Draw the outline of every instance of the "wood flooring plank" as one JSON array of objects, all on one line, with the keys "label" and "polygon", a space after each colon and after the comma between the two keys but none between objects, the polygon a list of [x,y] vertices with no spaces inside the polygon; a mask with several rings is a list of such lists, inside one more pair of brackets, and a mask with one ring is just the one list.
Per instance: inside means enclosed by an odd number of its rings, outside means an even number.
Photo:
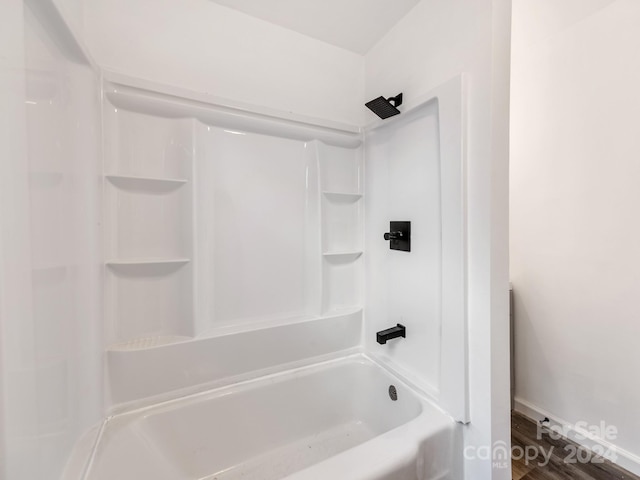
[{"label": "wood flooring plank", "polygon": [[527,465],[523,459],[512,459],[512,480],[521,480],[523,477],[534,469],[534,467],[530,465]]},{"label": "wood flooring plank", "polygon": [[[589,450],[565,438],[552,438],[548,429],[538,429],[536,423],[524,416],[514,412],[512,416],[512,445],[516,454],[526,450],[530,456],[526,459],[512,458],[513,480],[640,480],[640,477],[636,476],[607,460],[602,459]],[[569,454],[579,452],[579,456]],[[548,463],[544,464],[547,459]]]},{"label": "wood flooring plank", "polygon": [[522,478],[521,480],[554,480],[563,479],[567,478],[558,475],[550,471],[546,470],[538,469],[534,469]]}]

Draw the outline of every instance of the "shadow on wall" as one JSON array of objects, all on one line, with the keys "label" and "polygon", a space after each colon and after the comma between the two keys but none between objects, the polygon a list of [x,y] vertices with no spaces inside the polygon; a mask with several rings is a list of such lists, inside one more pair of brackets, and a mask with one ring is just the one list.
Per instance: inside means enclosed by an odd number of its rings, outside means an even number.
[{"label": "shadow on wall", "polygon": [[[532,320],[527,307],[527,300],[515,283],[513,289],[514,340],[514,363],[513,367],[515,371],[515,403],[521,402],[533,396],[526,389],[526,385],[539,384],[545,384],[545,392],[556,392],[561,391],[560,380],[554,376],[554,366],[546,359],[545,349],[549,348],[545,338],[549,333],[541,330]],[[529,362],[533,357],[537,360],[535,365]],[[547,408],[546,401],[538,407]],[[535,382],[531,382],[531,377],[536,377]],[[526,382],[521,381],[526,377]]]}]

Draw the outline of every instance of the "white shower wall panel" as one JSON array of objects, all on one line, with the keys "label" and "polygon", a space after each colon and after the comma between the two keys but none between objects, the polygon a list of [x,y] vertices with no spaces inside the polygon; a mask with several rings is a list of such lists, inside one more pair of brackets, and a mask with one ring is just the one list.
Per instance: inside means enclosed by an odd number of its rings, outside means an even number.
[{"label": "white shower wall panel", "polygon": [[[105,235],[107,251],[105,295],[108,339],[108,407],[125,408],[122,403],[151,401],[149,397],[170,397],[211,385],[254,376],[265,370],[306,363],[358,347],[361,337],[363,289],[363,231],[362,138],[357,130],[339,130],[257,114],[207,102],[210,98],[136,80],[119,78],[130,83],[104,82],[105,168]],[[155,373],[160,364],[164,375]]]},{"label": "white shower wall panel", "polygon": [[318,142],[317,146],[319,158],[321,159],[320,171],[322,187],[325,192],[351,193],[357,193],[359,194],[363,192],[364,171],[363,166],[363,150],[359,148],[351,149],[339,147]]},{"label": "white shower wall panel", "polygon": [[191,164],[193,155],[192,136],[192,122],[160,115],[151,115],[118,108],[109,103],[105,103],[103,113],[105,133],[104,152],[106,173],[153,178],[186,179],[190,178],[192,168]]},{"label": "white shower wall panel", "polygon": [[359,308],[362,304],[363,300],[363,262],[360,252],[349,253],[325,256],[323,266],[323,312],[327,314]]},{"label": "white shower wall panel", "polygon": [[[401,323],[407,328],[407,338],[387,345],[376,345],[374,336],[366,339],[370,348],[377,354],[391,359],[409,375],[419,381],[425,389],[437,394],[439,389],[441,334],[441,240],[442,232],[439,127],[438,104],[434,101],[394,121],[368,133],[366,142],[367,174],[367,231],[368,271],[372,273],[368,276],[367,319],[373,330],[378,331]],[[389,242],[384,240],[383,233],[389,231],[389,221],[411,221],[411,252],[389,250]]]},{"label": "white shower wall panel", "polygon": [[186,339],[194,335],[193,242],[193,177],[194,120],[127,110],[106,102],[103,106],[104,144],[104,211],[106,268],[105,273],[105,313],[108,348],[123,349],[143,348]]},{"label": "white shower wall panel", "polygon": [[99,219],[98,105],[97,78],[88,67],[69,61],[64,50],[58,50],[51,41],[50,33],[26,9],[27,23],[25,51],[27,65],[26,98],[30,201],[32,310],[33,317],[33,358],[23,357],[23,381],[32,374],[37,394],[34,415],[37,425],[22,438],[21,444],[34,446],[32,465],[33,478],[42,477],[55,478],[64,468],[68,455],[77,440],[101,414],[101,369],[99,351],[100,338]]},{"label": "white shower wall panel", "polygon": [[141,178],[112,177],[105,184],[105,197],[109,206],[105,220],[108,226],[110,236],[108,258],[112,260],[165,258],[181,258],[190,256],[191,246],[191,191],[188,185],[178,182],[164,182],[154,179],[147,181]]},{"label": "white shower wall panel", "polygon": [[318,233],[318,163],[312,143],[243,131],[201,125],[198,129],[199,142],[197,156],[198,175],[197,182],[200,200],[198,229],[204,229],[198,248],[202,256],[200,266],[206,287],[200,292],[203,300],[211,299],[207,315],[214,320],[212,326],[262,319],[317,314],[320,252]]},{"label": "white shower wall panel", "polygon": [[94,72],[69,52],[63,25],[30,9],[41,8],[40,2],[20,2],[20,16],[8,14],[3,1],[2,18],[16,36],[5,42],[20,61],[8,73],[4,59],[0,63],[0,77],[21,77],[23,86],[2,92],[19,101],[6,117],[11,119],[12,142],[23,141],[23,147],[3,156],[0,174],[1,269],[0,350],[2,354],[0,378],[4,387],[0,425],[0,477],[15,480],[30,480],[36,478],[60,478],[72,448],[79,438],[101,419],[102,370],[100,296],[100,169],[98,141],[99,109],[98,79]]},{"label": "white shower wall panel", "polygon": [[124,348],[127,341],[131,347],[140,343],[157,343],[167,337],[189,337],[194,335],[192,304],[192,276],[191,269],[187,262],[176,261],[141,264],[115,264],[108,267],[106,286],[108,297],[112,303],[108,307],[108,318],[113,320],[114,335],[112,339],[112,348]]},{"label": "white shower wall panel", "polygon": [[[366,158],[366,282],[365,312],[367,333],[364,340],[367,349],[390,368],[409,378],[459,422],[469,423],[466,284],[467,266],[466,245],[464,101],[463,77],[455,77],[422,97],[409,102],[403,115],[368,127],[365,139]],[[411,221],[411,252],[392,250],[382,234],[390,229],[389,221]],[[406,326],[406,337],[380,346],[375,340],[375,332],[398,324]]]},{"label": "white shower wall panel", "polygon": [[358,196],[354,196],[335,194],[332,193],[323,195],[322,211],[323,217],[323,253],[343,252],[361,251],[363,247],[363,204]]}]

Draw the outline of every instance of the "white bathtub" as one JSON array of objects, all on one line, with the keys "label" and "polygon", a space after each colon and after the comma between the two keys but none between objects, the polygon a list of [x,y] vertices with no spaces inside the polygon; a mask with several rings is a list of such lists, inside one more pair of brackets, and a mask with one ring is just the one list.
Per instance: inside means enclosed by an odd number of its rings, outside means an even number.
[{"label": "white bathtub", "polygon": [[[241,479],[272,480],[285,478],[292,480],[373,479],[406,480],[457,479],[455,458],[456,424],[392,375],[361,354],[334,361],[268,376],[113,417],[106,422],[85,477],[89,480],[114,480]],[[395,385],[397,400],[391,400],[389,385]]]}]

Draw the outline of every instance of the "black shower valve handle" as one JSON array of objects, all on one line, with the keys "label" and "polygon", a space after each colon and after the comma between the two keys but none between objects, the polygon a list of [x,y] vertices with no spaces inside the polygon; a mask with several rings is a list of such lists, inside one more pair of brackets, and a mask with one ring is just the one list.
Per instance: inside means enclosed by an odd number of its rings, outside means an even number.
[{"label": "black shower valve handle", "polygon": [[391,240],[398,239],[403,237],[403,233],[400,231],[396,231],[394,232],[390,232],[384,233],[384,239],[388,241]]},{"label": "black shower valve handle", "polygon": [[384,239],[389,242],[389,246],[390,250],[409,252],[411,251],[411,221],[389,221],[389,231],[384,234]]}]

